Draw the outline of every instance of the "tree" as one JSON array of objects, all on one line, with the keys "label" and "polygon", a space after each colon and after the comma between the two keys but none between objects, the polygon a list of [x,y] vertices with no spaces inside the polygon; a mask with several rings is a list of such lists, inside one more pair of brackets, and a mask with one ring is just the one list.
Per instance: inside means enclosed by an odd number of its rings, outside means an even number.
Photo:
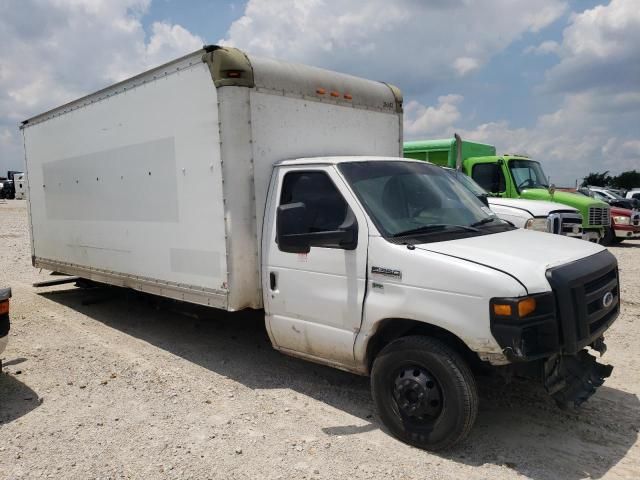
[{"label": "tree", "polygon": [[627,190],[634,188],[640,187],[640,172],[634,170],[622,172],[621,174],[617,176],[611,177],[611,185],[620,188]]},{"label": "tree", "polygon": [[602,173],[597,173],[593,172],[588,174],[583,180],[581,186],[586,187],[590,185],[595,186],[603,187],[607,186],[611,184],[612,177],[608,175],[609,171],[606,171]]}]

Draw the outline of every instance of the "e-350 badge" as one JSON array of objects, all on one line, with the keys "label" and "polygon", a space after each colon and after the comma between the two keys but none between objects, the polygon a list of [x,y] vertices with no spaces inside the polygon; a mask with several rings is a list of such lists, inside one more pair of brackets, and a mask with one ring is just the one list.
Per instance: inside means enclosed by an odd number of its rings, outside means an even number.
[{"label": "e-350 badge", "polygon": [[371,271],[372,274],[376,274],[394,278],[401,279],[402,277],[402,272],[399,270],[397,270],[381,267],[372,266]]}]

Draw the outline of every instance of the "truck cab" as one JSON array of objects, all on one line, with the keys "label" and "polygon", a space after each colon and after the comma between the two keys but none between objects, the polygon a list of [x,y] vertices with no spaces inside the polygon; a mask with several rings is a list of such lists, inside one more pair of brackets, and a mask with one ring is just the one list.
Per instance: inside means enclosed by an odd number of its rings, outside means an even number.
[{"label": "truck cab", "polygon": [[[583,238],[592,241],[599,241],[610,221],[610,210],[606,203],[568,192],[556,191],[549,183],[540,163],[523,155],[496,155],[495,146],[462,140],[460,169],[471,177],[494,197],[542,200],[568,205],[579,210],[583,218]],[[437,164],[455,168],[457,163],[457,147],[455,139],[404,142],[404,157],[430,161]]]},{"label": "truck cab", "polygon": [[560,206],[556,203],[543,201],[536,201],[516,198],[492,197],[478,184],[469,176],[457,170],[447,167],[443,168],[467,188],[500,218],[513,223],[516,227],[535,230],[577,238],[582,238],[582,217],[577,209],[566,206]]},{"label": "truck cab", "polygon": [[[285,353],[371,377],[373,397],[383,422],[396,436],[413,445],[436,450],[453,446],[467,435],[477,413],[477,391],[471,367],[477,361],[505,373],[528,376],[540,382],[560,405],[578,405],[593,393],[612,369],[597,363],[584,347],[604,351],[603,334],[619,314],[619,293],[616,259],[602,246],[554,235],[516,228],[492,215],[480,200],[443,169],[425,162],[391,157],[323,157],[277,162],[271,177],[263,225],[261,267],[267,330],[274,348]],[[584,303],[589,309],[573,308]]]}]

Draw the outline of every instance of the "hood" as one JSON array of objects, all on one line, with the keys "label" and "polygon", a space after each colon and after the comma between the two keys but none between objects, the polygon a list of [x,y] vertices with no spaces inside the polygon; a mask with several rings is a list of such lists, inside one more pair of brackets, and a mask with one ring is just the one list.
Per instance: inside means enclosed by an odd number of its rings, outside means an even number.
[{"label": "hood", "polygon": [[511,231],[456,240],[416,245],[420,249],[463,259],[496,269],[516,278],[525,287],[529,294],[549,291],[550,287],[546,278],[547,269],[572,262],[602,252],[605,248],[597,244],[563,236],[521,229]]},{"label": "hood", "polygon": [[617,207],[615,206],[611,206],[611,213],[612,217],[614,215],[627,216],[631,217],[634,213],[631,209]]},{"label": "hood", "polygon": [[547,201],[539,200],[516,199],[497,197],[489,197],[488,200],[490,206],[497,205],[510,207],[525,210],[533,216],[536,217],[548,216],[552,211],[566,211],[576,213],[580,212],[576,209],[569,206]]},{"label": "hood", "polygon": [[521,192],[521,198],[536,200],[544,200],[567,205],[580,209],[586,209],[591,206],[604,207],[608,205],[607,203],[594,199],[585,195],[562,191],[556,191],[552,197],[547,189],[526,189]]}]

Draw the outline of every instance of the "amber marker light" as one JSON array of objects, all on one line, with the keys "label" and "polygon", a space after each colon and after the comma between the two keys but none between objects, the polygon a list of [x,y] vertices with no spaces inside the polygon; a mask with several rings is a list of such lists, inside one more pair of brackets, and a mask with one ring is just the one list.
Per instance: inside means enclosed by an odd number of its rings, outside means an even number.
[{"label": "amber marker light", "polygon": [[324,95],[326,92],[326,90],[322,88],[317,88],[316,91],[317,94],[320,95]]},{"label": "amber marker light", "polygon": [[518,302],[518,311],[519,317],[524,317],[535,311],[536,307],[536,301],[534,297],[529,297]]},{"label": "amber marker light", "polygon": [[494,314],[498,316],[511,316],[512,314],[512,309],[511,305],[507,304],[493,304],[493,306]]},{"label": "amber marker light", "polygon": [[352,95],[348,94],[344,94],[344,98],[347,100],[352,100]]},{"label": "amber marker light", "polygon": [[340,96],[339,92],[333,91],[329,94],[333,97],[337,97],[336,98]]}]

